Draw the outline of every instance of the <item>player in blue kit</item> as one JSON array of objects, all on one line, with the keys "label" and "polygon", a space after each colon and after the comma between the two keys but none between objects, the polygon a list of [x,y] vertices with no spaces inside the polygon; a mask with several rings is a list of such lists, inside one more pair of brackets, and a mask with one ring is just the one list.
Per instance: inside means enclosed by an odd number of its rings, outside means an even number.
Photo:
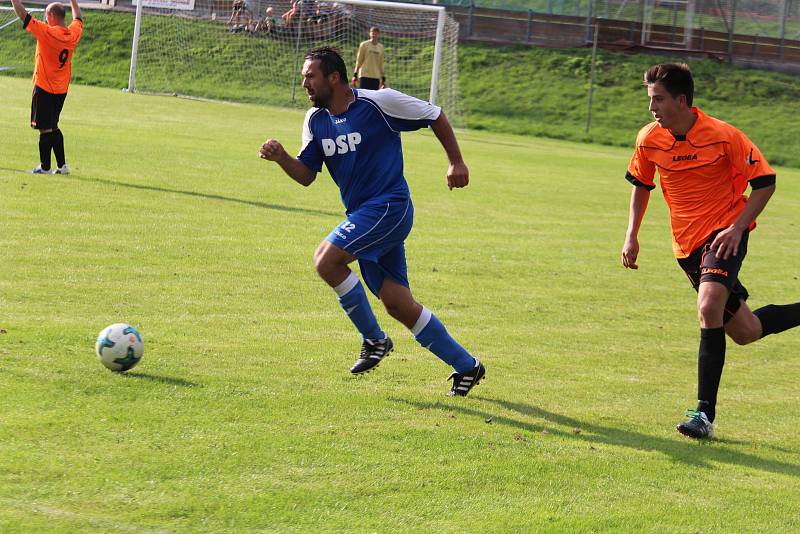
[{"label": "player in blue kit", "polygon": [[363,338],[361,353],[351,370],[354,375],[370,371],[393,349],[392,341],[379,326],[368,301],[364,286],[348,265],[357,259],[367,288],[383,302],[388,313],[411,330],[417,341],[453,368],[451,395],[465,396],[486,375],[484,366],[451,337],[440,321],[426,308],[415,301],[409,288],[404,244],[413,224],[413,205],[404,175],[400,132],[416,130],[430,126],[445,150],[449,161],[447,184],[451,189],[465,187],[469,180],[468,170],[463,160],[453,131],[442,110],[438,107],[391,89],[374,91],[349,88],[344,60],[332,48],[319,48],[308,52],[302,69],[303,85],[314,106],[306,114],[302,135],[302,147],[297,158],[291,157],[277,140],[269,139],[259,150],[260,158],[277,162],[287,175],[302,185],[309,186],[325,164],[340,190],[347,217],[319,245],[314,256],[315,267],[320,277],[334,289],[343,308]]}]

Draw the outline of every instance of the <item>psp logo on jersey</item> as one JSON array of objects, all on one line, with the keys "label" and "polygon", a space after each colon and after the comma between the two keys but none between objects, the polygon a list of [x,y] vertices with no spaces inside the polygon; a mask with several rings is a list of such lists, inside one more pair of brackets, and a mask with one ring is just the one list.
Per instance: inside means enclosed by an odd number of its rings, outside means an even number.
[{"label": "psp logo on jersey", "polygon": [[327,158],[337,153],[342,154],[355,151],[357,145],[361,143],[361,135],[357,132],[353,132],[345,135],[340,135],[333,139],[322,139],[321,142],[324,153]]}]

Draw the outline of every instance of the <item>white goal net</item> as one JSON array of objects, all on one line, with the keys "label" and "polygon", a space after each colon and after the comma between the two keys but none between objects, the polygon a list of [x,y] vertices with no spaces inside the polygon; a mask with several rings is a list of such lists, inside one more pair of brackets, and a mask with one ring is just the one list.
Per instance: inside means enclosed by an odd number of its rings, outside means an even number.
[{"label": "white goal net", "polygon": [[300,84],[300,71],[306,51],[316,46],[331,46],[339,50],[346,62],[348,75],[352,76],[358,45],[369,38],[369,27],[380,28],[380,41],[384,45],[386,85],[444,107],[450,116],[457,114],[457,50],[458,24],[444,12],[444,7],[365,0],[322,1],[318,0],[180,0],[145,0],[138,9],[131,63],[130,90],[262,103],[308,105]]},{"label": "white goal net", "polygon": [[[22,23],[17,16],[13,8],[9,5],[0,5],[0,72],[18,68],[22,66],[30,69],[32,62],[32,56],[19,57],[14,51],[7,53],[6,49],[11,47],[6,41],[15,38],[14,32],[21,33],[22,27]],[[43,18],[43,9],[39,8],[31,9],[27,8],[28,12],[35,17]]]},{"label": "white goal net", "polygon": [[[0,31],[12,25],[16,21],[18,21],[18,18],[13,8],[8,6],[0,6]],[[34,11],[33,9],[28,11]],[[40,9],[35,11],[41,11]]]}]

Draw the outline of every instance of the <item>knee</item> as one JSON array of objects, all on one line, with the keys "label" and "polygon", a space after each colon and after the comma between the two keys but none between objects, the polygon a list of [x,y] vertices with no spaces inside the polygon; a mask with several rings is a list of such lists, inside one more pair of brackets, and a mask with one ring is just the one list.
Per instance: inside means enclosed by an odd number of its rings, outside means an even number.
[{"label": "knee", "polygon": [[314,262],[314,267],[316,271],[321,277],[325,278],[325,275],[329,273],[336,268],[336,263],[332,260],[331,256],[325,253],[325,249],[321,246],[315,251],[313,260]]},{"label": "knee", "polygon": [[319,253],[315,253],[314,260],[314,267],[317,273],[323,278],[335,268],[335,264],[324,254]]},{"label": "knee", "polygon": [[729,337],[738,345],[746,345],[754,342],[761,338],[761,330],[760,326],[754,325],[749,325],[746,327],[741,327],[727,332]]},{"label": "knee", "polygon": [[713,302],[709,301],[702,301],[698,303],[698,318],[702,327],[707,327],[708,325],[721,324],[723,318],[724,308],[717,305]]},{"label": "knee", "polygon": [[382,302],[388,314],[392,317],[399,320],[406,317],[413,308],[415,304],[414,300],[412,298],[401,295],[393,295],[391,296],[386,296],[382,297]]},{"label": "knee", "polygon": [[728,335],[737,345],[746,345],[750,343],[754,340],[747,336],[739,332],[733,332]]},{"label": "knee", "polygon": [[404,314],[402,313],[407,309],[407,305],[401,299],[391,298],[389,299],[383,299],[382,302],[386,310],[389,315],[396,319]]}]

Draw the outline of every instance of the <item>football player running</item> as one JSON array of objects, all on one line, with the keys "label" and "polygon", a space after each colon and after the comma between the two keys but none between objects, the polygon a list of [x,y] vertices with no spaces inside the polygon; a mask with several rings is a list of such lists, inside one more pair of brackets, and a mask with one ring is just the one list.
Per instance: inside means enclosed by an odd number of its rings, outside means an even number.
[{"label": "football player running", "polygon": [[277,140],[266,140],[259,152],[260,157],[277,163],[289,177],[304,186],[311,184],[324,163],[338,187],[346,210],[346,217],[319,245],[314,255],[315,268],[319,275],[336,293],[340,304],[362,337],[361,353],[350,370],[355,375],[375,368],[393,349],[393,342],[377,322],[360,279],[348,266],[358,260],[363,279],[370,291],[380,299],[390,315],[408,328],[419,343],[453,368],[450,395],[466,396],[485,375],[485,367],[452,338],[437,317],[414,299],[409,288],[404,243],[412,227],[414,210],[404,173],[400,133],[430,126],[446,153],[449,161],[447,184],[450,189],[468,186],[469,175],[452,128],[441,108],[391,89],[377,91],[349,88],[345,63],[337,52],[330,48],[317,48],[307,53],[302,71],[303,86],[314,106],[306,114],[302,134],[302,146],[297,158],[291,157]]}]

